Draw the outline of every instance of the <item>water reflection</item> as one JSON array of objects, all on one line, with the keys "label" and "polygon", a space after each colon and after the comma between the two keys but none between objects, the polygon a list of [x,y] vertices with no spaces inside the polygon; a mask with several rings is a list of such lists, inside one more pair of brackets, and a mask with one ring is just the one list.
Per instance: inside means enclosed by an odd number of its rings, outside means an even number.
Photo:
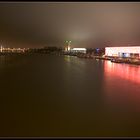
[{"label": "water reflection", "polygon": [[120,109],[124,109],[123,111],[129,110],[128,111],[128,112],[135,111],[133,112],[137,111],[140,112],[140,75],[140,66],[113,63],[109,61],[105,61],[104,64],[104,96],[105,94],[104,98],[107,103],[113,107],[113,106],[117,106],[120,111]]},{"label": "water reflection", "polygon": [[[117,64],[107,61],[103,61],[91,59],[81,59],[76,57],[32,54],[34,55],[29,55],[7,56],[0,60],[0,86],[1,90],[0,97],[0,108],[1,112],[0,127],[0,136],[74,136],[135,136],[139,136],[140,124],[139,117],[140,119],[140,81],[139,77],[140,67],[136,66]],[[15,127],[13,128],[13,123]],[[139,131],[132,131],[137,130]]]},{"label": "water reflection", "polygon": [[125,64],[121,64],[113,63],[109,61],[105,61],[104,64],[104,70],[106,75],[109,75],[115,77],[113,76],[118,77],[119,77],[123,79],[130,80],[128,81],[134,82],[140,84],[140,66],[130,65]]}]

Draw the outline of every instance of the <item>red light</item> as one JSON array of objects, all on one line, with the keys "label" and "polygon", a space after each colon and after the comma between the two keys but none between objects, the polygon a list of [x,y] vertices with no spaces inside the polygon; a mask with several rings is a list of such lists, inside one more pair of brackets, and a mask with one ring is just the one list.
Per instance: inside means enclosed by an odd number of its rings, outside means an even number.
[{"label": "red light", "polygon": [[131,103],[131,109],[140,112],[140,107],[139,109],[140,101],[140,87],[139,89],[140,81],[140,66],[130,65],[125,64],[121,64],[113,63],[109,61],[105,61],[104,64],[104,89],[103,89],[105,92],[105,100],[106,102],[116,106],[118,106],[118,102],[120,106],[124,106],[124,104],[128,104],[128,107]]},{"label": "red light", "polygon": [[104,66],[105,70],[105,73],[108,74],[122,78],[130,81],[133,82],[140,84],[140,66],[136,66],[124,64],[123,66],[123,64],[119,64],[113,63],[109,61],[105,61],[105,68]]}]

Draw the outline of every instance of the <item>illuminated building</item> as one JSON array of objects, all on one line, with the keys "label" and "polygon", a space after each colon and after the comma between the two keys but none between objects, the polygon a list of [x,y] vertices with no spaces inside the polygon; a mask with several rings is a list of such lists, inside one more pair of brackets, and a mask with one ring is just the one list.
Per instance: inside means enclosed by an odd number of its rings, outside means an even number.
[{"label": "illuminated building", "polygon": [[74,48],[70,49],[70,52],[76,53],[80,52],[78,53],[86,53],[86,48]]},{"label": "illuminated building", "polygon": [[71,47],[70,48],[71,41],[66,41],[67,45],[65,48],[65,51],[70,51]]},{"label": "illuminated building", "polygon": [[140,46],[133,46],[129,47],[106,47],[105,50],[105,54],[106,56],[115,57],[130,58],[139,58],[140,60]]}]

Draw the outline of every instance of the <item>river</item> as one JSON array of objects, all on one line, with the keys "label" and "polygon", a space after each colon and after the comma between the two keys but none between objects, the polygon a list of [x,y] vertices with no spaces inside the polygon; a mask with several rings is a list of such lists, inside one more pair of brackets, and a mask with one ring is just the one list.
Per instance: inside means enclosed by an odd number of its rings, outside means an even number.
[{"label": "river", "polygon": [[60,56],[41,54],[25,54],[27,55],[22,55],[0,56],[0,131],[0,136],[3,137],[7,136],[14,137],[14,136],[19,137],[63,137],[118,137],[140,136],[140,70],[140,66],[125,64],[118,64],[103,60],[85,59],[69,56]]}]

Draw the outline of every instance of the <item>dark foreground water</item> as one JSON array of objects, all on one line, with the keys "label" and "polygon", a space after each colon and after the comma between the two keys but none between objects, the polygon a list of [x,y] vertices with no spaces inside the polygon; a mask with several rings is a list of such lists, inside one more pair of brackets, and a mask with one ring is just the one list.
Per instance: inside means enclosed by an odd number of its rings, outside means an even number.
[{"label": "dark foreground water", "polygon": [[129,65],[125,64],[116,64],[109,61],[101,61],[76,58],[76,57],[33,54],[35,55],[0,56],[0,136],[36,136],[51,137],[70,136],[74,137],[111,136],[140,136],[140,66]]}]

